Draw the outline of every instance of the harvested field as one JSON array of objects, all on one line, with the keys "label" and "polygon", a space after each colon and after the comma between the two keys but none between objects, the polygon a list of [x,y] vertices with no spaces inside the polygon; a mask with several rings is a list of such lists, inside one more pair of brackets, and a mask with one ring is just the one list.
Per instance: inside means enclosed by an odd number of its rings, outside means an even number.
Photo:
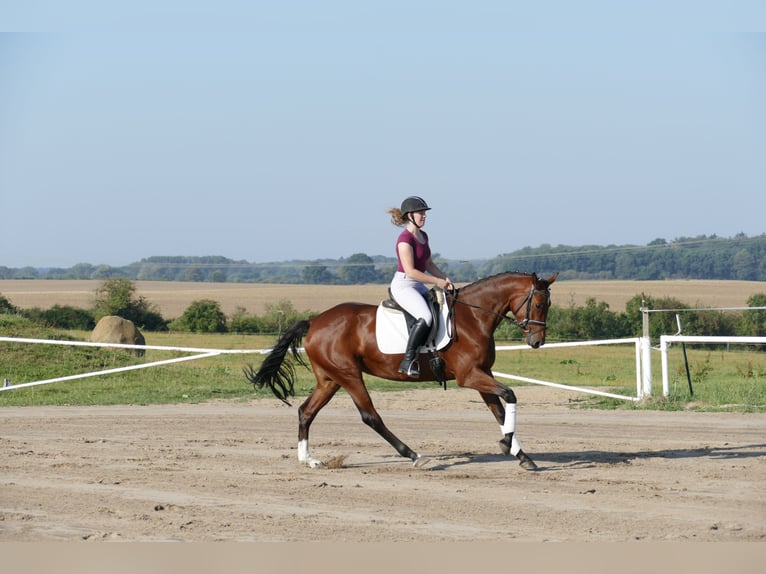
[{"label": "harvested field", "polygon": [[[231,315],[239,306],[250,313],[262,315],[268,306],[287,300],[292,302],[296,310],[318,312],[345,301],[376,303],[387,296],[387,285],[354,285],[350,286],[257,284],[136,281],[137,294],[157,306],[165,318],[178,318],[195,299],[212,299],[219,303],[226,314]],[[558,281],[552,288],[553,304],[563,307],[573,304],[581,307],[589,297],[608,303],[612,311],[623,311],[628,300],[641,292],[656,297],[673,297],[692,306],[721,307],[744,306],[751,295],[766,292],[766,282],[736,281],[676,280],[666,281]],[[0,294],[5,296],[15,305],[22,308],[38,307],[45,309],[57,304],[85,308],[92,308],[96,290],[103,282],[92,280],[0,280]]]}]

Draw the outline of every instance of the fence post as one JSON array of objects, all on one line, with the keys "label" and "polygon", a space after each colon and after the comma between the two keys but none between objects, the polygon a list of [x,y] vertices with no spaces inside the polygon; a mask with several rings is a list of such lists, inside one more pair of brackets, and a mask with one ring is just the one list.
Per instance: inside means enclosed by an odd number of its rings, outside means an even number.
[{"label": "fence post", "polygon": [[668,354],[668,345],[667,336],[664,335],[660,337],[660,346],[661,356],[662,374],[663,394],[664,398],[669,396],[669,377]]},{"label": "fence post", "polygon": [[649,310],[646,306],[646,302],[644,294],[642,292],[642,303],[640,309],[642,313],[642,336],[640,342],[641,352],[642,393],[641,398],[651,396],[652,392],[651,348],[651,340],[649,328]]}]

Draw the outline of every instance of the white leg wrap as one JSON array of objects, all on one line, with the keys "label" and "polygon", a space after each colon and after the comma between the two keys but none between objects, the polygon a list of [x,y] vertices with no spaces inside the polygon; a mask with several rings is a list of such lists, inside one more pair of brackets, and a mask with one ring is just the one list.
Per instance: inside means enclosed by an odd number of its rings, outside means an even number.
[{"label": "white leg wrap", "polygon": [[516,416],[517,406],[514,402],[506,405],[505,419],[504,423],[501,427],[501,430],[504,435],[515,432],[516,426]]},{"label": "white leg wrap", "polygon": [[521,451],[521,447],[519,442],[515,434],[514,434],[512,438],[510,451],[511,455],[516,456]]},{"label": "white leg wrap", "polygon": [[506,408],[504,424],[501,427],[501,431],[504,436],[512,432],[513,434],[511,441],[510,452],[511,455],[516,456],[521,451],[521,447],[515,433],[516,427],[516,423],[517,403],[506,404]]}]

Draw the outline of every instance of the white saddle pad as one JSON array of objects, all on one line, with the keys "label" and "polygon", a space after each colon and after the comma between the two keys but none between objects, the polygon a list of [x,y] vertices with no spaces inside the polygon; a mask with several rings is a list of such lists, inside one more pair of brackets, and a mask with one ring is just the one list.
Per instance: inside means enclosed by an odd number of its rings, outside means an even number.
[{"label": "white saddle pad", "polygon": [[[376,324],[376,336],[379,349],[383,354],[404,354],[408,338],[408,333],[404,312],[387,308],[380,304],[377,309]],[[446,328],[448,311],[447,305],[442,305],[440,312],[434,346],[430,340],[421,349],[421,353],[442,349],[451,341]]]}]

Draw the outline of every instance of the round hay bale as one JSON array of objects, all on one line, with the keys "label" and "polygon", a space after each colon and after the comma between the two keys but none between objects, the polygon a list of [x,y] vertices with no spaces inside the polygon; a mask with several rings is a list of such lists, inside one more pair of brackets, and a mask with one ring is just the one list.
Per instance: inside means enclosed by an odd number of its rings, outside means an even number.
[{"label": "round hay bale", "polygon": [[[145,345],[145,341],[144,337],[131,321],[118,316],[105,316],[99,320],[91,334],[90,341],[104,343],[138,345]],[[127,352],[132,353],[139,357],[144,355],[144,349],[125,349]]]}]

